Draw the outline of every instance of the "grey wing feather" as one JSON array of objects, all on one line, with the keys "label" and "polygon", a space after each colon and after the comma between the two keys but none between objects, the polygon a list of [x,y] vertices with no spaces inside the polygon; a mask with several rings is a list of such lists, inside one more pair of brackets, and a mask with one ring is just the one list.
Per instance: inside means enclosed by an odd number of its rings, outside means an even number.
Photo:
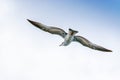
[{"label": "grey wing feather", "polygon": [[74,41],[76,41],[82,44],[82,45],[90,48],[93,49],[106,52],[112,52],[112,51],[101,46],[95,44],[91,42],[85,38],[81,36],[75,36],[74,39]]},{"label": "grey wing feather", "polygon": [[44,31],[48,32],[52,34],[56,34],[59,35],[64,38],[67,34],[65,31],[59,28],[55,27],[47,26],[41,23],[37,22],[27,19],[29,22],[38,28]]}]

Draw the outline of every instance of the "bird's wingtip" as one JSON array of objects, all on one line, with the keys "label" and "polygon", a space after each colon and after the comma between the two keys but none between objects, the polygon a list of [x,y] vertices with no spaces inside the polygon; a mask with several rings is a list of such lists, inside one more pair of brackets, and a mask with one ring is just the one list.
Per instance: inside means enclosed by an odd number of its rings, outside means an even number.
[{"label": "bird's wingtip", "polygon": [[111,50],[109,50],[109,52],[114,52]]},{"label": "bird's wingtip", "polygon": [[111,50],[106,50],[106,52],[114,52]]},{"label": "bird's wingtip", "polygon": [[32,21],[30,19],[26,19],[28,21]]},{"label": "bird's wingtip", "polygon": [[34,22],[35,24],[35,22],[29,19],[26,19],[27,21],[33,24]]}]

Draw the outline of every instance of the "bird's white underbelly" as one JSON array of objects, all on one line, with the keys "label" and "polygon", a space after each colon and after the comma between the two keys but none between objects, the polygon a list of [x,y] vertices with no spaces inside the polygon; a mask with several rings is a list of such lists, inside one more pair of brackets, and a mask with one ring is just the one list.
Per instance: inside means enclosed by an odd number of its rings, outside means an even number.
[{"label": "bird's white underbelly", "polygon": [[65,46],[69,45],[72,41],[74,37],[74,36],[67,35],[65,38],[64,42],[64,46]]}]

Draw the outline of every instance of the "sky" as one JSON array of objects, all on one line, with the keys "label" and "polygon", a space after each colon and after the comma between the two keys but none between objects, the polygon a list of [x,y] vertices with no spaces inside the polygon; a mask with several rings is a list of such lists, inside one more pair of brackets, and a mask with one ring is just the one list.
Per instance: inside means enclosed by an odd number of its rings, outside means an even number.
[{"label": "sky", "polygon": [[[4,0],[0,0],[0,80],[119,80],[120,78],[119,73],[120,75],[120,51],[119,47],[120,43],[119,44],[120,38],[119,36],[120,32],[120,0],[58,0]],[[90,49],[81,45],[81,44],[73,42],[68,46],[59,46],[64,40],[59,36],[50,34],[38,29],[29,23],[26,19],[30,19],[35,21],[40,22],[46,25],[55,26],[64,29],[67,33],[69,28],[80,31],[76,34],[86,38],[92,42],[105,47],[112,50],[114,52],[110,53],[102,52],[95,50]]]}]

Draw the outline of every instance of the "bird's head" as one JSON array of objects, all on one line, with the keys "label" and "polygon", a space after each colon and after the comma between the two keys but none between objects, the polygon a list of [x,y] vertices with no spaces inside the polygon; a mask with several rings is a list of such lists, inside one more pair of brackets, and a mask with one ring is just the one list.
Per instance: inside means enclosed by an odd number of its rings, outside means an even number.
[{"label": "bird's head", "polygon": [[70,28],[69,29],[69,33],[72,35],[74,35],[79,32],[75,30],[74,30]]}]

